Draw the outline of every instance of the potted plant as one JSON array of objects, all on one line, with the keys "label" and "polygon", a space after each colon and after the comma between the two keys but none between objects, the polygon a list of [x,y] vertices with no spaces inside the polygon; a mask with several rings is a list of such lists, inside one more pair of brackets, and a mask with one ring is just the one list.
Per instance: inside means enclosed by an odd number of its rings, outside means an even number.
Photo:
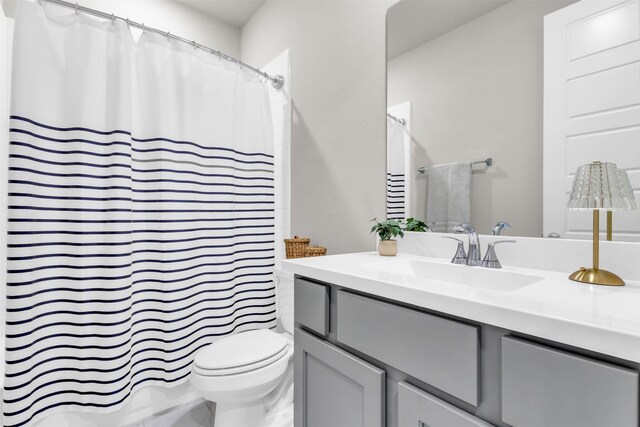
[{"label": "potted plant", "polygon": [[397,242],[394,238],[399,236],[403,238],[404,234],[400,221],[394,219],[378,222],[376,218],[370,220],[376,224],[371,228],[371,233],[377,233],[380,239],[378,247],[379,254],[383,256],[395,256],[397,253]]},{"label": "potted plant", "polygon": [[430,229],[427,225],[427,224],[422,221],[418,219],[412,218],[407,218],[405,227],[405,231],[419,232],[423,232],[430,231]]}]

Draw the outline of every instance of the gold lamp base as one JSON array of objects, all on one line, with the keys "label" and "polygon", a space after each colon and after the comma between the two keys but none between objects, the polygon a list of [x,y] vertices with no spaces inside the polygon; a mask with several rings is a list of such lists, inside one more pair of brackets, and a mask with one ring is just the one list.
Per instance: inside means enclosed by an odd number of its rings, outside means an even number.
[{"label": "gold lamp base", "polygon": [[580,269],[569,276],[569,279],[578,282],[590,284],[612,286],[621,286],[625,285],[624,281],[620,277],[613,273],[602,269],[589,268],[581,267]]},{"label": "gold lamp base", "polygon": [[594,208],[593,213],[593,268],[588,268],[582,267],[577,271],[571,274],[568,279],[583,283],[599,285],[614,286],[622,286],[626,284],[624,282],[620,277],[613,273],[606,270],[599,269],[599,210]]}]

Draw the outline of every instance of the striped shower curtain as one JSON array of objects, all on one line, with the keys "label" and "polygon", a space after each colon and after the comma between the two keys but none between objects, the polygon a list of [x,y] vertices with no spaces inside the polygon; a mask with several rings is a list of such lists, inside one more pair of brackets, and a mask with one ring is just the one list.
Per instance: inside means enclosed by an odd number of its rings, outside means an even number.
[{"label": "striped shower curtain", "polygon": [[404,219],[406,214],[405,197],[405,177],[404,154],[404,126],[395,120],[388,117],[387,122],[387,200],[386,207],[387,219],[395,219],[400,220]]},{"label": "striped shower curtain", "polygon": [[10,140],[8,265],[5,387],[3,409],[5,426],[24,426],[55,412],[70,411],[106,412],[117,409],[139,388],[151,385],[173,386],[188,380],[194,353],[220,336],[250,329],[275,326],[275,296],[272,278],[274,250],[273,138],[266,85],[252,75],[194,48],[147,32],[136,42],[124,21],[96,21],[82,14],[55,15],[49,6],[20,1],[15,26]]}]

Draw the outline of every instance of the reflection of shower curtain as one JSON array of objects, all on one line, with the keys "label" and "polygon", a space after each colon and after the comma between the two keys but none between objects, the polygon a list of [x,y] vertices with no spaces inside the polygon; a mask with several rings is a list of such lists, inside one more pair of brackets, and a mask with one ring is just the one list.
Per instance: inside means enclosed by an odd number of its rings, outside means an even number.
[{"label": "reflection of shower curtain", "polygon": [[271,124],[266,85],[222,62],[212,55],[147,32],[135,43],[125,22],[97,22],[80,13],[56,17],[34,2],[20,2],[16,20],[10,153],[6,376],[3,409],[5,426],[18,426],[62,410],[111,411],[122,405],[133,391],[148,385],[175,385],[188,379],[193,354],[216,337],[243,330],[275,326],[275,306],[272,276],[274,242],[273,149]]},{"label": "reflection of shower curtain", "polygon": [[405,219],[405,182],[404,149],[404,127],[399,123],[391,118],[387,118],[387,219]]}]

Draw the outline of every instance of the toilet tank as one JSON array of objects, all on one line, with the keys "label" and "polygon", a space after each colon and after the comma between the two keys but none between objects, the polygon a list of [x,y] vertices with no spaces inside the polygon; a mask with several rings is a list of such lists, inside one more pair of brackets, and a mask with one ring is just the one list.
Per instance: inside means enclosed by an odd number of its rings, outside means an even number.
[{"label": "toilet tank", "polygon": [[284,330],[286,332],[293,334],[294,326],[294,279],[293,274],[278,270],[275,270],[276,300],[276,305],[277,315]]}]

